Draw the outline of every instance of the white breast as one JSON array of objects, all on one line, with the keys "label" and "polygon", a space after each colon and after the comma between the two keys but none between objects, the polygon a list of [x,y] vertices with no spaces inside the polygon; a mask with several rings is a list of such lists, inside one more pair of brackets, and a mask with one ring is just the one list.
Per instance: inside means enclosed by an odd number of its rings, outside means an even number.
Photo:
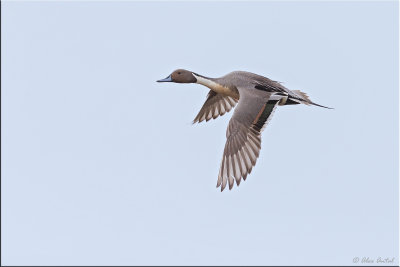
[{"label": "white breast", "polygon": [[221,93],[221,94],[233,96],[233,92],[229,88],[215,82],[206,78],[199,76],[193,73],[194,77],[197,79],[197,83],[200,84],[201,84],[209,88],[215,92],[217,93]]}]

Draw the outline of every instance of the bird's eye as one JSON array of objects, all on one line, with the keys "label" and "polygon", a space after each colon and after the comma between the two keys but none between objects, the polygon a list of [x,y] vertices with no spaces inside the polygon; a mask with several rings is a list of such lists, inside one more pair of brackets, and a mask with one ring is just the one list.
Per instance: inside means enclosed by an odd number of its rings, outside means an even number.
[{"label": "bird's eye", "polygon": [[181,72],[178,72],[178,74],[181,74]]}]

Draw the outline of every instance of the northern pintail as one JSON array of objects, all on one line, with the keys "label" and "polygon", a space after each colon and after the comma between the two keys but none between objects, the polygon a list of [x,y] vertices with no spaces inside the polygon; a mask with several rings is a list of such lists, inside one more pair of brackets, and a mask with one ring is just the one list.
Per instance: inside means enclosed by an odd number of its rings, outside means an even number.
[{"label": "northern pintail", "polygon": [[209,78],[187,70],[182,69],[178,69],[166,78],[156,82],[197,83],[205,86],[210,89],[207,98],[200,111],[193,121],[193,123],[207,121],[223,115],[228,112],[238,103],[238,104],[228,125],[226,135],[227,139],[218,176],[217,187],[221,186],[221,193],[225,188],[228,182],[231,190],[236,180],[238,187],[242,179],[246,180],[247,175],[251,173],[252,169],[255,165],[261,149],[261,133],[271,118],[277,106],[300,104],[313,105],[321,107],[328,108],[312,102],[306,94],[298,90],[289,90],[280,83],[259,75],[253,73],[242,71],[235,71],[219,78]]}]

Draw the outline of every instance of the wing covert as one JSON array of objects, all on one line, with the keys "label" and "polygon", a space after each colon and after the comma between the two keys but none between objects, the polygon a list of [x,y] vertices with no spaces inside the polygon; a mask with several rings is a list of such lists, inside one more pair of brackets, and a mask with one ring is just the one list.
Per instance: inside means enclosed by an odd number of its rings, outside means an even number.
[{"label": "wing covert", "polygon": [[207,96],[207,98],[201,109],[193,121],[193,124],[197,122],[199,123],[205,120],[208,121],[216,118],[223,115],[231,110],[235,105],[239,101],[231,97],[223,95],[210,90]]},{"label": "wing covert", "polygon": [[228,126],[226,135],[227,139],[225,146],[218,177],[217,187],[221,186],[222,192],[225,188],[228,183],[231,190],[235,180],[237,185],[240,185],[241,179],[246,180],[247,175],[251,173],[252,169],[255,165],[261,149],[261,133],[269,121],[278,104],[279,100],[269,100],[271,93],[258,92],[257,93],[249,94],[242,93],[238,104]]}]

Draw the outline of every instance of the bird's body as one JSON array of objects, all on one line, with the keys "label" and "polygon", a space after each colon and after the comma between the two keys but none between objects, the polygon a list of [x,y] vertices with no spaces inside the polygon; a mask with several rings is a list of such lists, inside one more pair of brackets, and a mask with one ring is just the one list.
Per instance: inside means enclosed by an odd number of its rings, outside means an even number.
[{"label": "bird's body", "polygon": [[207,121],[223,115],[228,112],[238,103],[233,115],[228,126],[226,135],[227,139],[218,177],[217,187],[221,186],[222,192],[228,183],[231,190],[235,180],[238,186],[243,178],[244,181],[256,163],[261,147],[261,133],[271,118],[273,113],[278,105],[282,105],[303,104],[321,106],[312,102],[304,92],[293,90],[289,90],[278,82],[274,81],[262,76],[253,73],[241,71],[235,71],[219,78],[209,78],[183,69],[174,71],[168,78],[158,81],[162,82],[193,83],[202,84],[210,89],[207,98],[200,111],[192,123]]}]

